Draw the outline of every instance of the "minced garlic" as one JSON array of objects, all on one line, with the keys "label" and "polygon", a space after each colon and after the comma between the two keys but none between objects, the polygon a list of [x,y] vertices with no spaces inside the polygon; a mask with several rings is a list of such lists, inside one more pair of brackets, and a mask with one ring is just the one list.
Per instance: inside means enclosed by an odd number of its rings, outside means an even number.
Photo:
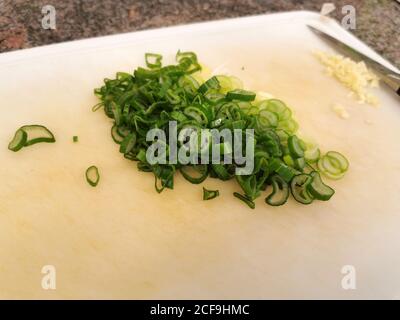
[{"label": "minced garlic", "polygon": [[357,96],[359,103],[367,103],[375,106],[379,105],[379,101],[375,96],[368,92],[369,88],[379,87],[379,78],[371,71],[367,67],[363,61],[357,63],[349,58],[339,55],[318,51],[313,54],[325,65],[327,73],[338,80],[352,91]]}]

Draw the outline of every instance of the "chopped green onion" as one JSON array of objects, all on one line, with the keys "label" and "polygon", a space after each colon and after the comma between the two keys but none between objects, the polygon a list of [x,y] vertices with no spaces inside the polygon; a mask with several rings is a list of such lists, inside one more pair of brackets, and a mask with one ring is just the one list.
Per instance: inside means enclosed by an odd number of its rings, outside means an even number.
[{"label": "chopped green onion", "polygon": [[[103,102],[101,102],[97,104],[92,107],[92,111],[95,112],[100,109],[100,108],[104,106]],[[96,90],[95,93],[96,95]]]},{"label": "chopped green onion", "polygon": [[255,209],[255,203],[250,199],[246,196],[236,192],[233,193],[234,196],[242,201],[252,209]]},{"label": "chopped green onion", "polygon": [[23,147],[29,146],[34,144],[43,142],[48,143],[54,143],[55,139],[54,135],[45,127],[41,125],[25,125],[18,129],[15,134],[14,137],[8,146],[9,150],[16,151],[20,150]]},{"label": "chopped green onion", "polygon": [[309,183],[307,187],[310,194],[316,199],[326,201],[330,199],[333,195],[335,192],[334,190],[325,184],[323,182],[318,172],[314,171],[310,173],[310,175],[312,177],[312,181]]},{"label": "chopped green onion", "polygon": [[283,178],[278,175],[274,175],[271,179],[272,186],[273,190],[271,194],[265,199],[266,203],[267,203],[272,206],[279,206],[285,204],[289,196],[289,188],[287,183]]},{"label": "chopped green onion", "polygon": [[96,187],[100,179],[100,177],[98,169],[96,166],[90,166],[86,171],[86,179],[87,181],[92,187]]},{"label": "chopped green onion", "polygon": [[320,157],[320,149],[316,146],[312,146],[311,148],[307,148],[304,152],[304,157],[308,163],[314,163],[318,161]]},{"label": "chopped green onion", "polygon": [[294,167],[299,170],[302,171],[303,171],[306,165],[306,161],[304,157],[302,157],[294,159]]},{"label": "chopped green onion", "polygon": [[208,102],[212,104],[216,104],[223,101],[225,99],[225,95],[223,93],[215,92],[208,92],[204,94],[205,98]]},{"label": "chopped green onion", "polygon": [[338,160],[340,168],[342,172],[347,171],[349,166],[349,162],[348,161],[343,155],[338,152],[334,151],[330,151],[326,153],[326,156],[332,159]]},{"label": "chopped green onion", "polygon": [[122,137],[126,137],[131,131],[129,128],[121,126],[119,126],[118,128],[117,126],[117,131],[118,135]]},{"label": "chopped green onion", "polygon": [[[272,191],[265,198],[266,203],[275,206],[284,204],[291,192],[296,200],[307,205],[315,199],[326,200],[332,196],[333,189],[323,183],[318,173],[314,173],[316,166],[321,174],[333,178],[341,178],[349,167],[347,159],[338,153],[331,151],[322,156],[318,147],[306,144],[296,133],[299,127],[290,108],[282,101],[277,99],[257,100],[255,92],[244,90],[242,81],[235,76],[221,75],[212,76],[206,82],[199,72],[202,68],[195,53],[190,51],[184,52],[178,51],[175,64],[163,66],[161,54],[149,53],[145,54],[146,67],[139,67],[132,73],[118,72],[114,79],[105,79],[103,86],[94,90],[95,95],[101,100],[92,110],[103,107],[106,116],[112,119],[111,138],[120,145],[119,149],[125,158],[137,162],[137,168],[141,171],[150,172],[154,175],[156,192],[174,188],[174,178],[176,171],[180,171],[183,177],[191,183],[198,184],[210,177],[225,181],[234,178],[242,191],[233,195],[254,209],[254,201],[271,185]],[[246,129],[251,129],[252,142],[254,149],[254,168],[252,172],[244,172],[245,165],[236,161],[236,142],[226,138]],[[151,129],[162,130],[169,139],[156,139],[159,147],[154,154],[146,153],[151,144],[146,137]],[[8,148],[17,150],[31,141],[32,134],[22,131],[18,133]],[[171,144],[173,135],[178,138],[178,160]],[[214,191],[205,189],[205,198],[214,197]],[[214,141],[210,129],[220,134],[219,140]],[[242,154],[247,150],[247,139],[243,139]],[[181,151],[192,161],[181,160]],[[176,123],[176,132],[171,130],[171,121]],[[218,158],[214,159],[214,150],[218,150]],[[165,155],[165,161],[159,161]],[[192,155],[193,150],[197,153]]]},{"label": "chopped green onion", "polygon": [[330,158],[326,156],[322,156],[318,162],[318,166],[322,171],[326,171],[330,173],[335,175],[343,173],[342,172],[342,170],[340,168],[340,163],[335,159]]},{"label": "chopped green onion", "polygon": [[280,121],[278,125],[278,129],[281,129],[287,131],[288,133],[295,134],[298,129],[298,123],[294,120],[290,118],[285,120]]},{"label": "chopped green onion", "polygon": [[158,54],[150,53],[146,53],[145,56],[146,63],[147,67],[152,68],[150,69],[157,68],[161,68],[162,64],[162,55]]},{"label": "chopped green onion", "polygon": [[27,133],[27,138],[26,142],[24,146],[29,146],[34,144],[43,142],[48,143],[53,143],[56,141],[54,136],[45,126],[39,125],[28,125],[20,127],[22,128],[19,129]]},{"label": "chopped green onion", "polygon": [[78,136],[73,136],[73,141],[74,143],[78,142]]},{"label": "chopped green onion", "polygon": [[299,174],[294,177],[291,182],[291,190],[292,194],[296,201],[297,201],[303,204],[308,204],[312,203],[313,199],[313,196],[309,193],[308,189],[308,185],[311,183],[312,179],[311,175],[305,174]]},{"label": "chopped green onion", "polygon": [[278,115],[274,113],[267,110],[261,110],[257,119],[259,126],[261,126],[263,128],[270,128],[277,127],[279,118],[278,119]]},{"label": "chopped green onion", "polygon": [[214,76],[208,80],[199,87],[198,92],[204,94],[208,92],[210,90],[218,90],[220,89],[220,85],[218,80],[217,77]]},{"label": "chopped green onion", "polygon": [[297,172],[295,169],[287,165],[281,160],[277,158],[273,158],[270,163],[270,168],[271,172],[275,172],[283,178],[286,182],[290,182]]},{"label": "chopped green onion", "polygon": [[342,178],[345,174],[349,167],[349,163],[347,159],[341,154],[337,152],[333,151],[329,151],[323,156],[319,159],[317,165],[320,172],[325,176],[331,179],[337,180]]},{"label": "chopped green onion", "polygon": [[304,156],[304,151],[301,146],[298,137],[295,135],[288,137],[288,147],[290,152],[295,158],[299,158]]},{"label": "chopped green onion", "polygon": [[272,112],[278,115],[279,119],[279,121],[289,120],[290,119],[292,114],[291,110],[287,107],[285,103],[280,100],[276,99],[268,99],[270,100],[265,100],[260,102],[258,106],[261,110],[264,109],[268,111]]},{"label": "chopped green onion", "polygon": [[15,134],[12,140],[9,144],[8,147],[8,149],[15,152],[20,150],[26,143],[27,139],[27,133],[24,131],[20,129],[18,129]]},{"label": "chopped green onion", "polygon": [[220,85],[220,90],[219,90],[224,97],[228,91],[232,91],[230,90],[235,89],[237,88],[232,88],[232,83],[230,77],[225,75],[217,75],[216,77]]},{"label": "chopped green onion", "polygon": [[132,132],[123,139],[120,143],[120,152],[126,154],[128,154],[134,147],[136,143],[136,134],[133,132]]},{"label": "chopped green onion", "polygon": [[278,129],[277,131],[276,129],[276,134],[277,134],[280,140],[281,145],[283,146],[287,146],[287,142],[290,135],[285,131],[280,129]]},{"label": "chopped green onion", "polygon": [[219,190],[207,190],[207,189],[203,187],[203,200],[210,200],[215,198],[219,196]]},{"label": "chopped green onion", "polygon": [[181,62],[185,59],[189,59],[192,63],[197,62],[197,55],[193,52],[181,52],[179,49],[176,55],[176,61]]},{"label": "chopped green onion", "polygon": [[112,138],[116,144],[121,144],[125,137],[120,134],[118,130],[119,127],[115,124],[114,124],[111,129],[111,134]]},{"label": "chopped green onion", "polygon": [[283,157],[283,162],[284,160],[285,164],[291,167],[295,167],[295,162],[291,155],[287,154]]},{"label": "chopped green onion", "polygon": [[238,89],[234,89],[236,90],[229,91],[227,94],[227,98],[230,100],[250,101],[252,101],[255,99],[256,95],[254,92],[246,91],[248,90]]}]

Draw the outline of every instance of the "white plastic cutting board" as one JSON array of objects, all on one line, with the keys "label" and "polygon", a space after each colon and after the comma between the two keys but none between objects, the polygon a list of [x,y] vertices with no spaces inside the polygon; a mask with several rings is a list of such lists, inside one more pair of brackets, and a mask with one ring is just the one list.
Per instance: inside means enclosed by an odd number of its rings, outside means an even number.
[{"label": "white plastic cutting board", "polygon": [[[380,109],[358,103],[348,96],[348,90],[324,74],[323,68],[310,52],[329,48],[305,27],[306,23],[314,23],[380,59],[333,21],[309,12],[292,12],[182,26],[79,41],[8,53],[0,55],[0,95],[1,99],[0,154],[0,298],[339,298],[400,298],[400,110],[399,99],[383,87],[375,92],[381,101]],[[192,185],[177,176],[174,190],[156,194],[152,174],[138,172],[135,163],[123,159],[110,136],[110,121],[102,112],[92,113],[90,107],[97,102],[92,89],[100,86],[104,77],[113,77],[116,71],[131,71],[144,63],[144,52],[161,52],[171,61],[178,49],[196,51],[203,64],[240,77],[248,88],[266,91],[285,101],[293,108],[304,137],[313,137],[325,151],[336,150],[346,154],[352,164],[344,180],[329,183],[337,190],[330,202],[316,202],[306,207],[291,200],[287,205],[277,208],[266,206],[263,196],[259,198],[253,211],[231,196],[238,188],[234,181],[224,183],[210,179],[202,184],[210,189],[218,188],[222,196],[212,201],[202,201],[202,186]],[[56,144],[39,144],[14,153],[7,150],[7,145],[18,126],[35,123],[45,125],[55,133]],[[42,290],[42,267],[48,265],[56,267],[56,290]],[[343,290],[341,269],[347,265],[354,266],[356,273],[356,290]],[[93,164],[99,167],[102,179],[96,189],[85,182],[84,169]],[[334,102],[345,105],[351,118],[343,121],[331,109]],[[79,135],[79,143],[71,142],[74,135]]]}]

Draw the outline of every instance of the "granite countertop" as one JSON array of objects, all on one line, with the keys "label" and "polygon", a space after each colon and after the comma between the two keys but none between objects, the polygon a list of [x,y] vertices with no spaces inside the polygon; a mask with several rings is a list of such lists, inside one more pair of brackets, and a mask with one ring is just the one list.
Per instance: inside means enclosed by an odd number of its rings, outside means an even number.
[{"label": "granite countertop", "polygon": [[[400,68],[400,3],[395,0],[284,0],[139,0],[123,0],[117,1],[107,0],[0,0],[0,52],[32,47],[64,41],[145,29],[210,20],[282,11],[301,10],[310,10],[319,11],[324,2],[334,2],[337,9],[330,15],[340,20],[344,17],[340,9],[345,5],[353,5],[356,9],[356,27],[354,34]],[[56,30],[43,29],[41,23],[43,16],[41,12],[42,7],[49,4],[53,5],[56,10]]]}]

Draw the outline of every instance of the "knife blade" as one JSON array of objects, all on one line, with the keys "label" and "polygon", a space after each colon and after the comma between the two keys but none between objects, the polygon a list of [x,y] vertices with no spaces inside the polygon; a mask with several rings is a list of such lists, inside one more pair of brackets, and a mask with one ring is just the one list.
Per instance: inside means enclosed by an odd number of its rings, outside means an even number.
[{"label": "knife blade", "polygon": [[313,32],[326,41],[331,44],[340,51],[355,60],[363,61],[370,67],[379,74],[381,80],[396,92],[396,94],[400,96],[400,74],[390,69],[373,59],[362,53],[356,49],[350,46],[338,39],[315,27],[316,26],[307,25]]}]

